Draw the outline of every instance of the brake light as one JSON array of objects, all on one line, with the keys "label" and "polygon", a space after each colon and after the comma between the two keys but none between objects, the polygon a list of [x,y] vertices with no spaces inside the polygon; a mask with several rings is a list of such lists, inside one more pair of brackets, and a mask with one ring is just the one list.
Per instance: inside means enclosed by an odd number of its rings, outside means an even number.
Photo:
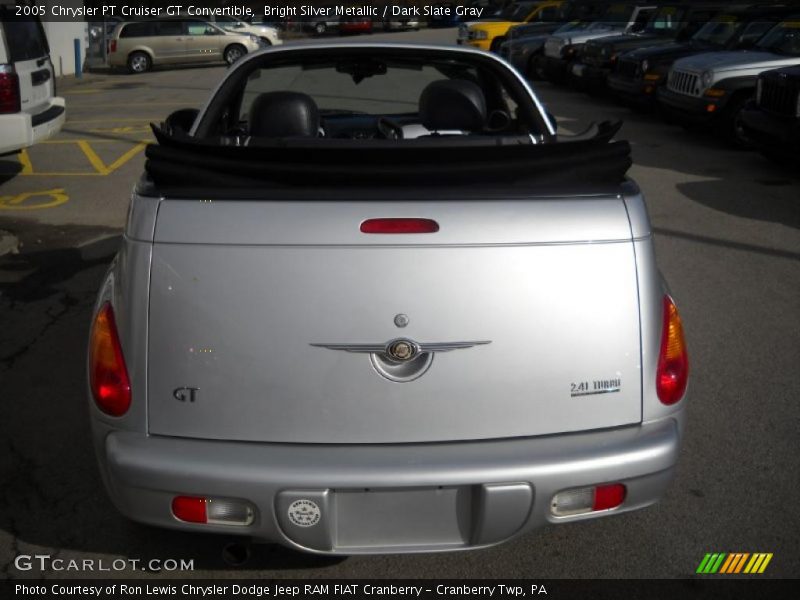
[{"label": "brake light", "polygon": [[110,53],[113,53],[117,51],[117,40],[115,39],[110,41],[109,50]]},{"label": "brake light", "polygon": [[110,416],[122,416],[128,411],[131,401],[131,388],[111,305],[107,302],[102,307],[95,318],[90,336],[89,365],[90,388],[98,408]]},{"label": "brake light", "polygon": [[431,233],[439,231],[439,226],[437,222],[431,219],[417,218],[377,218],[375,219],[368,219],[361,223],[360,230],[363,233],[376,234],[408,234]]},{"label": "brake light", "polygon": [[250,526],[255,520],[255,508],[247,501],[232,499],[183,496],[177,496],[173,498],[171,507],[173,515],[178,519],[184,522],[218,525]]},{"label": "brake light", "polygon": [[658,397],[663,404],[668,405],[677,403],[683,396],[687,387],[689,367],[688,357],[681,320],[676,306],[669,296],[665,295],[663,301],[663,319],[661,343],[657,368],[656,383]]},{"label": "brake light", "polygon": [[618,507],[624,502],[626,495],[626,485],[619,483],[614,483],[566,490],[560,492],[554,496],[551,502],[551,513],[559,517],[576,515],[608,510]]},{"label": "brake light", "polygon": [[0,65],[0,114],[6,114],[17,113],[21,111],[21,96],[20,91],[19,78],[13,67],[9,65]]}]

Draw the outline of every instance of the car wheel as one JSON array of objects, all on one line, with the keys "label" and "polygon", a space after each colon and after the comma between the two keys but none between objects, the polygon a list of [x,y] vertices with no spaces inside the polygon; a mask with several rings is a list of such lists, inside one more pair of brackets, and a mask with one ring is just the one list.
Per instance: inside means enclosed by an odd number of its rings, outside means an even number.
[{"label": "car wheel", "polygon": [[152,61],[149,55],[144,52],[134,52],[129,55],[127,62],[128,70],[132,73],[136,74],[143,73],[151,69],[152,65]]},{"label": "car wheel", "polygon": [[327,29],[327,25],[323,22],[320,22],[315,24],[314,29],[316,35],[322,35],[326,33]]},{"label": "car wheel", "polygon": [[529,57],[526,69],[526,74],[529,80],[544,80],[544,75],[538,66],[537,54],[533,54]]},{"label": "car wheel", "polygon": [[725,110],[726,113],[720,124],[722,135],[728,144],[737,149],[746,149],[750,148],[752,144],[747,135],[742,120],[742,113],[745,105],[752,96],[746,93],[735,96]]},{"label": "car wheel", "polygon": [[244,56],[247,52],[246,48],[238,44],[233,44],[225,49],[224,54],[224,58],[227,64],[231,65]]}]

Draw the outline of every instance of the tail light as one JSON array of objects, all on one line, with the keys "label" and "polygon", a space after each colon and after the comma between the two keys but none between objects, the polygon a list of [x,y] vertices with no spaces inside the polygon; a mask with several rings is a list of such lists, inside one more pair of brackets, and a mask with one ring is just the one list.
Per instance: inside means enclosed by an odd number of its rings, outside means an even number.
[{"label": "tail light", "polygon": [[663,301],[663,319],[661,343],[657,368],[656,383],[658,397],[663,404],[670,405],[677,403],[683,396],[687,387],[689,367],[688,357],[681,320],[676,306],[671,298],[665,294]]},{"label": "tail light", "polygon": [[247,526],[253,523],[255,516],[255,510],[249,502],[230,499],[183,496],[175,496],[172,501],[172,513],[179,520],[192,523]]},{"label": "tail light", "polygon": [[95,401],[100,410],[112,416],[122,416],[128,411],[131,401],[131,388],[115,322],[113,310],[110,303],[105,303],[97,314],[91,330],[89,354],[89,367],[90,387]]},{"label": "tail light", "polygon": [[115,39],[110,41],[109,48],[109,53],[113,53],[117,51],[117,40]]},{"label": "tail light", "polygon": [[620,483],[602,485],[571,489],[560,492],[554,496],[551,505],[551,512],[557,516],[568,516],[608,510],[618,507],[623,503],[626,496],[626,486]]},{"label": "tail light", "polygon": [[375,219],[368,219],[361,223],[360,230],[362,233],[375,234],[407,234],[434,233],[440,230],[437,222],[431,219],[417,218],[377,218]]},{"label": "tail light", "polygon": [[19,77],[12,65],[0,65],[0,114],[6,114],[17,113],[21,111],[21,98],[19,81]]}]

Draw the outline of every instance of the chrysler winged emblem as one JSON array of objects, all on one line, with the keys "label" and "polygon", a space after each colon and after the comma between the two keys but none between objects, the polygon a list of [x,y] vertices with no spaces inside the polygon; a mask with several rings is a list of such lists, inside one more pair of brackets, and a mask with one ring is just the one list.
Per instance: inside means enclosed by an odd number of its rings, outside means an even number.
[{"label": "chrysler winged emblem", "polygon": [[436,352],[447,352],[462,349],[467,349],[476,346],[490,344],[492,341],[470,341],[422,343],[406,338],[397,338],[383,344],[354,344],[332,343],[310,343],[311,346],[356,353],[364,353],[380,355],[398,363],[409,362],[423,354],[432,354]]}]

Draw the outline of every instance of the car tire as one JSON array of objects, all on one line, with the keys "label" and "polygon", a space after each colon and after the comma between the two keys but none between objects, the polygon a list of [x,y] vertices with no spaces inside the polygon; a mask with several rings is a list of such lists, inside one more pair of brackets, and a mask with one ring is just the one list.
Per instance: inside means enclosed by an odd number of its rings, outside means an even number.
[{"label": "car tire", "polygon": [[225,49],[223,54],[225,62],[229,65],[231,65],[247,54],[247,49],[243,46],[239,44],[232,44]]},{"label": "car tire", "polygon": [[127,62],[127,66],[130,73],[135,74],[140,74],[149,71],[152,67],[152,60],[146,52],[137,51],[131,53],[128,57]]},{"label": "car tire", "polygon": [[725,113],[719,124],[718,132],[722,135],[723,139],[732,147],[736,149],[750,149],[752,145],[745,132],[741,118],[742,112],[747,102],[752,98],[752,94],[746,92],[735,95],[730,102],[725,108]]},{"label": "car tire", "polygon": [[543,73],[541,74],[537,65],[537,61],[538,55],[535,53],[529,57],[527,64],[525,73],[528,79],[534,81],[544,80]]},{"label": "car tire", "polygon": [[496,37],[492,42],[490,46],[490,51],[494,53],[498,54],[500,50],[500,46],[506,41],[506,37]]},{"label": "car tire", "polygon": [[327,27],[326,23],[322,22],[321,22],[314,24],[314,33],[317,35],[324,35],[327,31]]}]

